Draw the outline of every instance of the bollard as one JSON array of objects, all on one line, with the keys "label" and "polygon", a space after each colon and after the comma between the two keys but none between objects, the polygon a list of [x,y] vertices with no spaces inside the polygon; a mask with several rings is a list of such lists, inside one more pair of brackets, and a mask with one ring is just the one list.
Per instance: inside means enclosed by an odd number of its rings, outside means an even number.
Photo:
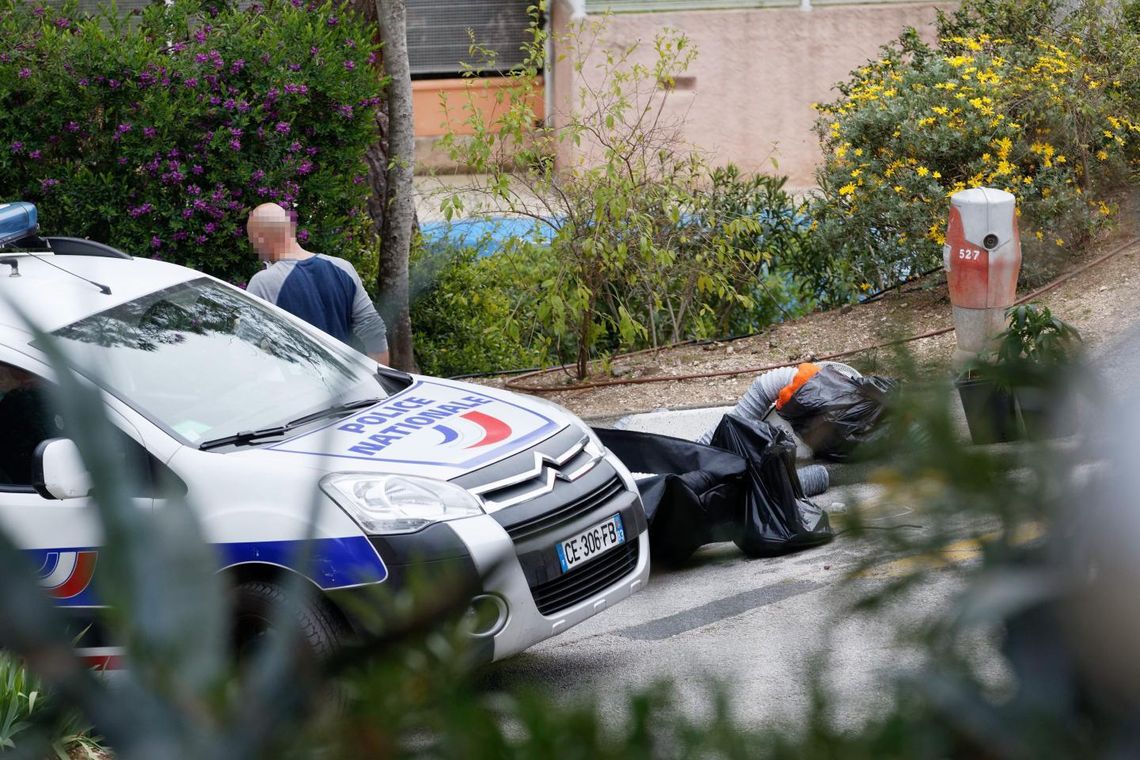
[{"label": "bollard", "polygon": [[957,345],[954,357],[955,366],[961,367],[978,355],[991,349],[993,338],[1006,328],[1005,310],[1016,301],[1016,288],[1021,260],[1021,251],[1016,215],[1016,200],[1012,194],[994,188],[972,188],[952,194],[948,227],[943,252],[949,287]]}]

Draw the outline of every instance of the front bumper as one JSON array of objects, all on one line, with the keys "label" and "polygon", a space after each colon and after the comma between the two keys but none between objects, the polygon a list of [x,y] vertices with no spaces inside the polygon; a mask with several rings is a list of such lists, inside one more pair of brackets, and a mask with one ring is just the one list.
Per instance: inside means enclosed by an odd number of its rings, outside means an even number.
[{"label": "front bumper", "polygon": [[[501,610],[497,623],[473,635],[473,660],[482,661],[501,660],[565,630],[631,595],[646,583],[650,569],[647,524],[640,498],[616,464],[606,459],[580,477],[540,497],[494,513],[436,524],[416,533],[370,539],[388,568],[388,579],[381,585],[393,593],[411,585],[428,594],[435,590],[468,599],[489,594]],[[620,515],[627,540],[569,571],[562,572],[555,545],[615,515]]]},{"label": "front bumper", "polygon": [[[490,644],[488,659],[500,660],[565,630],[629,596],[645,584],[650,570],[646,515],[634,483],[619,461],[606,452],[591,452],[580,432],[571,428],[544,443],[535,468],[523,472],[531,477],[521,481],[516,474],[527,461],[504,461],[470,477],[465,485],[482,493],[492,507],[487,519],[455,521],[452,526],[470,550],[485,592],[498,595],[509,603],[506,621],[483,641]],[[616,514],[620,515],[627,540],[567,572],[562,571],[556,547],[560,542],[589,529]]]},{"label": "front bumper", "polygon": [[595,570],[614,555],[635,553],[632,569],[568,606],[546,614],[540,611],[525,570],[511,538],[493,519],[474,518],[452,522],[452,527],[471,551],[471,556],[480,574],[484,592],[496,594],[507,601],[506,621],[481,644],[491,643],[485,659],[500,660],[520,652],[535,644],[562,632],[626,598],[643,587],[648,578],[650,566],[648,536],[643,523],[636,528],[629,523],[627,542],[604,553],[582,567],[581,571]]}]

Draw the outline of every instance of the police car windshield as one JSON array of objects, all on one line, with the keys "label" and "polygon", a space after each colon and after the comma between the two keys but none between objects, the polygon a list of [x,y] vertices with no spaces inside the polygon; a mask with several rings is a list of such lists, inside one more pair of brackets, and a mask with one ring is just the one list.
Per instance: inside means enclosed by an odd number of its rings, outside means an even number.
[{"label": "police car windshield", "polygon": [[386,395],[366,362],[354,360],[349,353],[325,345],[257,301],[207,279],[198,279],[159,291],[73,323],[53,333],[73,360],[103,387],[157,423],[191,443],[288,422],[309,411],[362,398]]}]

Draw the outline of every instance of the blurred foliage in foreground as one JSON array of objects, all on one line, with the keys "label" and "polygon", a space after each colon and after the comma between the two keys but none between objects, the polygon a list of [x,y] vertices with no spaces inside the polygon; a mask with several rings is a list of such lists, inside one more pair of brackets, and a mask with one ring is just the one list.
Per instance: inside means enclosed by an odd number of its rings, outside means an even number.
[{"label": "blurred foliage in foreground", "polygon": [[[0,539],[0,642],[36,672],[51,696],[50,709],[26,711],[26,728],[14,736],[16,756],[43,757],[57,738],[60,715],[81,714],[119,758],[233,757],[728,758],[1137,756],[1140,744],[1132,719],[1140,706],[1140,661],[1130,645],[1140,636],[1140,556],[1135,550],[1140,521],[1135,512],[1136,445],[1110,435],[993,450],[961,445],[950,411],[950,388],[907,383],[876,454],[892,503],[915,505],[915,532],[850,515],[847,540],[877,541],[876,563],[906,555],[909,571],[859,586],[869,590],[847,614],[884,615],[933,573],[957,575],[964,591],[939,615],[904,636],[923,656],[887,687],[892,706],[859,727],[843,726],[844,707],[823,686],[824,659],[804,672],[812,704],[798,725],[744,726],[736,719],[728,693],[709,688],[710,708],[701,719],[684,713],[666,683],[634,691],[620,710],[605,709],[590,695],[553,699],[539,690],[519,691],[478,681],[463,665],[464,640],[454,622],[436,624],[449,592],[384,600],[391,621],[384,636],[358,643],[321,664],[301,655],[291,609],[304,591],[298,586],[278,612],[278,630],[237,673],[228,667],[224,596],[191,510],[171,508],[145,514],[133,508],[104,442],[110,433],[96,394],[61,370],[59,402],[90,470],[109,549],[100,587],[117,604],[105,625],[128,644],[128,670],[113,679],[98,679],[76,659],[59,617],[10,540]],[[949,541],[981,546],[980,560],[954,565],[944,553]],[[1137,407],[1113,414],[1126,432],[1140,417]],[[869,563],[853,576],[876,578],[876,564]],[[4,695],[0,711],[23,698]],[[155,593],[173,587],[186,593]]]}]

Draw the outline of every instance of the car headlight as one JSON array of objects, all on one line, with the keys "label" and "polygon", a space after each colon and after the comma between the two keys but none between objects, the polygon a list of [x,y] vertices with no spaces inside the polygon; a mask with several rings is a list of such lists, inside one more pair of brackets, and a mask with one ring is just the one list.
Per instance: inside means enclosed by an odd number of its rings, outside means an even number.
[{"label": "car headlight", "polygon": [[321,482],[321,488],[370,534],[411,533],[434,523],[484,514],[480,500],[463,488],[441,481],[411,476],[358,473],[354,474],[336,474],[325,477]]}]

